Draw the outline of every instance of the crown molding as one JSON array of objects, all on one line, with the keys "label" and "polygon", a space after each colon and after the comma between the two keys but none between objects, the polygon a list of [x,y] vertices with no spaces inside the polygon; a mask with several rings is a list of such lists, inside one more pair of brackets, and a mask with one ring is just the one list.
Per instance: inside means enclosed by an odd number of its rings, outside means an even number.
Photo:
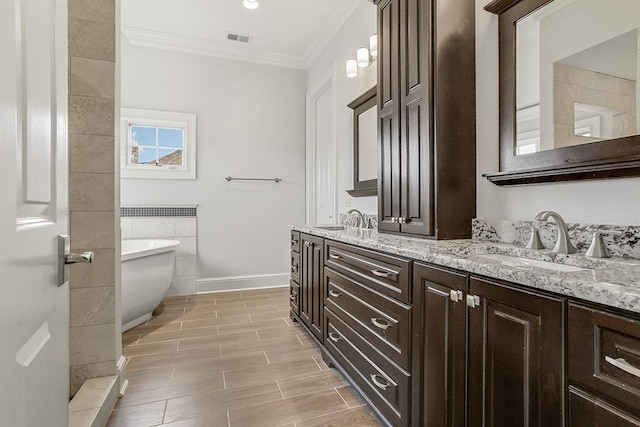
[{"label": "crown molding", "polygon": [[301,69],[306,69],[306,62],[302,57],[261,50],[248,45],[233,44],[206,39],[183,36],[132,27],[122,26],[121,30],[122,34],[132,45],[137,46],[168,50],[179,52],[256,63],[288,68]]},{"label": "crown molding", "polygon": [[345,7],[337,10],[327,19],[327,23],[318,33],[305,52],[303,56],[304,65],[306,69],[309,69],[313,63],[327,46],[340,29],[361,3],[361,0],[351,0],[344,3]]}]

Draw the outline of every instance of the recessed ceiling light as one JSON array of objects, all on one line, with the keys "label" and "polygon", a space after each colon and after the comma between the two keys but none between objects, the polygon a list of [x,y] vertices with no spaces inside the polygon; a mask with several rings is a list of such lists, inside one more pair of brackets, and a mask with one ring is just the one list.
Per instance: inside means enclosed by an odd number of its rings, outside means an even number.
[{"label": "recessed ceiling light", "polygon": [[259,6],[259,4],[257,0],[243,0],[243,4],[245,8],[250,9],[257,9]]}]

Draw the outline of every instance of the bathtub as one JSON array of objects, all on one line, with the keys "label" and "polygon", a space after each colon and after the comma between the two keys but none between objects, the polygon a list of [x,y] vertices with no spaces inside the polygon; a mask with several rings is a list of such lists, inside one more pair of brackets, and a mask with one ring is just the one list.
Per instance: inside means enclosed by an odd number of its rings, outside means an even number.
[{"label": "bathtub", "polygon": [[170,286],[175,266],[175,250],[182,243],[176,240],[158,239],[134,239],[132,240],[123,240],[121,245],[122,251],[121,258],[122,264],[121,271],[122,281],[121,294],[122,328],[123,332],[151,318],[153,310],[157,307],[165,296]]}]

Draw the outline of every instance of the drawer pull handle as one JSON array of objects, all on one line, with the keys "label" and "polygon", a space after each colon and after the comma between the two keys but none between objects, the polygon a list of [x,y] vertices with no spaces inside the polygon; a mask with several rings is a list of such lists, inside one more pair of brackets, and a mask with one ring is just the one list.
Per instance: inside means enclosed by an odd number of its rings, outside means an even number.
[{"label": "drawer pull handle", "polygon": [[329,258],[336,260],[338,260],[342,258],[341,256],[336,254],[330,253],[329,256]]},{"label": "drawer pull handle", "polygon": [[374,270],[371,270],[371,273],[378,277],[389,278],[394,276],[394,274],[386,271],[376,269],[372,269]]},{"label": "drawer pull handle", "polygon": [[294,273],[298,273],[298,269],[299,269],[298,265],[294,265],[296,264],[292,265],[291,266],[291,271]]},{"label": "drawer pull handle", "polygon": [[297,298],[297,293],[292,293],[290,296],[290,300],[293,301],[295,301]]},{"label": "drawer pull handle", "polygon": [[371,374],[370,377],[372,381],[374,384],[375,385],[382,390],[386,390],[389,386],[390,385],[385,379],[385,382],[384,383],[379,381],[377,377],[381,377],[377,374]]},{"label": "drawer pull handle", "polygon": [[384,319],[376,318],[371,318],[371,321],[373,325],[380,329],[384,330],[388,329],[391,325]]},{"label": "drawer pull handle", "polygon": [[291,240],[291,245],[293,246],[297,246],[298,244],[298,240]]},{"label": "drawer pull handle", "polygon": [[342,338],[339,334],[332,332],[331,331],[328,335],[329,339],[334,342],[336,343],[340,341]]},{"label": "drawer pull handle", "polygon": [[338,298],[339,297],[342,295],[340,292],[333,290],[329,290],[329,295],[332,297]]},{"label": "drawer pull handle", "polygon": [[640,378],[640,369],[635,367],[628,363],[625,359],[621,358],[617,358],[615,359],[609,356],[605,356],[605,361],[618,368],[630,374]]}]

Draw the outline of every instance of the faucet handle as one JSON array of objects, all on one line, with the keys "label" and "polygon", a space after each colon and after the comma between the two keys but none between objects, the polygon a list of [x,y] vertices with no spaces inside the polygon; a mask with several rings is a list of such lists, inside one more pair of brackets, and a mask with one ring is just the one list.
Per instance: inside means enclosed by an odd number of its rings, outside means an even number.
[{"label": "faucet handle", "polygon": [[622,236],[624,233],[620,231],[612,230],[607,231],[603,230],[596,230],[593,234],[593,238],[592,242],[585,255],[590,257],[599,258],[609,258],[610,256],[607,249],[602,236],[605,235]]},{"label": "faucet handle", "polygon": [[524,225],[515,227],[518,229],[530,229],[531,233],[529,240],[525,247],[528,249],[546,249],[540,238],[539,231],[533,224],[531,225]]}]

